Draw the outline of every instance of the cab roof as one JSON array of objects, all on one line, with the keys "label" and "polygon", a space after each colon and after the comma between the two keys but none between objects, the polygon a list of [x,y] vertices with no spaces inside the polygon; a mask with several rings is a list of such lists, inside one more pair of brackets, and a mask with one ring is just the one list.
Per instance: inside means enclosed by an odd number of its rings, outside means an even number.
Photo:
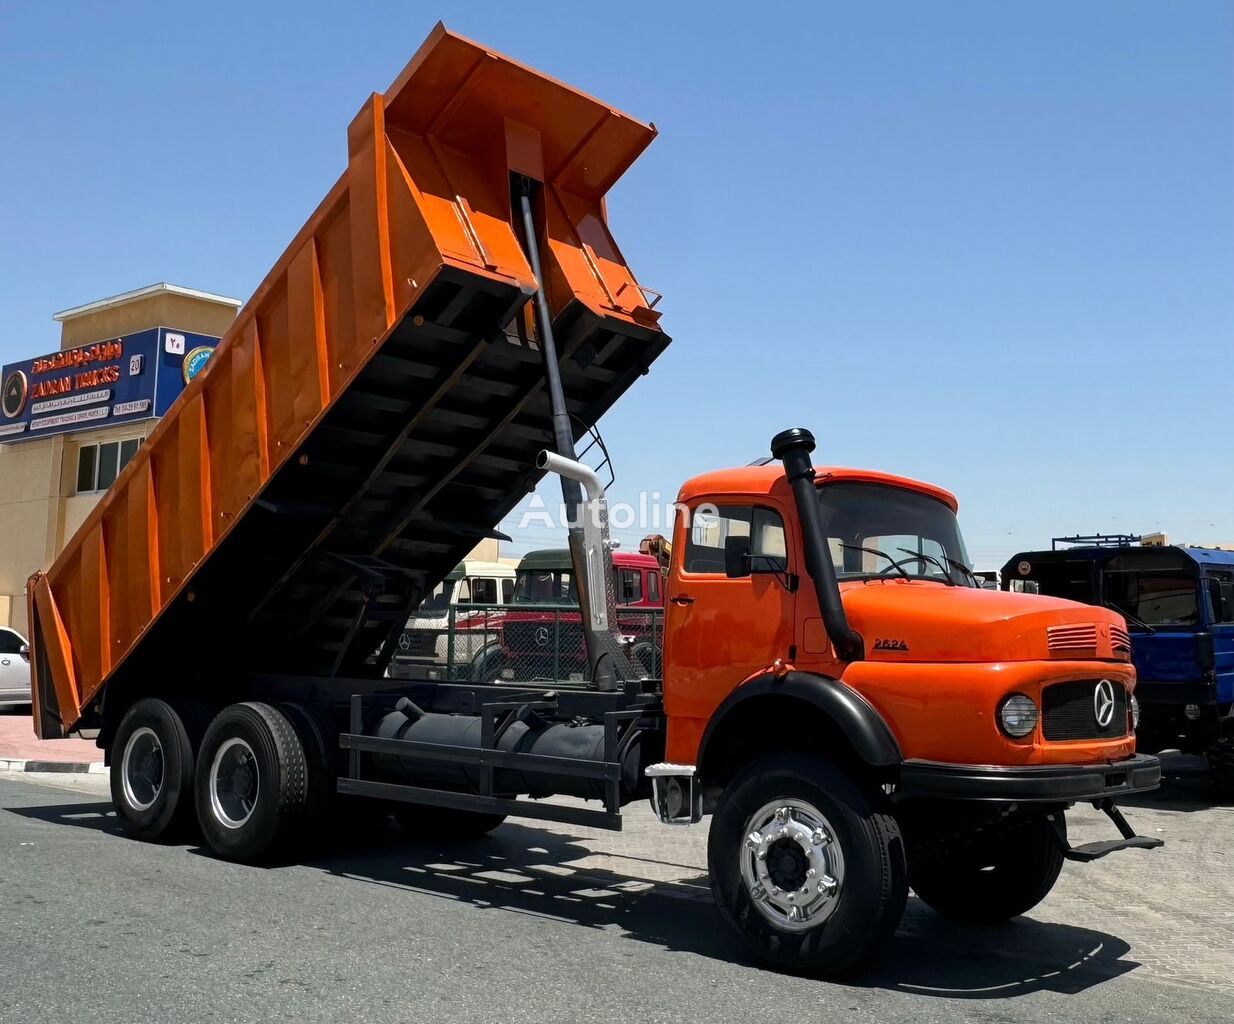
[{"label": "cab roof", "polygon": [[505,564],[474,559],[468,559],[460,563],[447,575],[446,579],[456,580],[469,576],[481,576],[514,577],[514,566]]},{"label": "cab roof", "polygon": [[[784,468],[778,461],[765,464],[713,471],[687,480],[680,490],[678,500],[683,503],[711,495],[770,495],[773,490],[787,490]],[[954,512],[958,511],[958,501],[952,493],[936,486],[909,478],[876,471],[838,467],[815,466],[817,485],[839,482],[851,482],[875,484],[911,490],[943,502]]]},{"label": "cab roof", "polygon": [[[529,552],[520,559],[517,567],[521,570],[568,570],[572,568],[570,552],[568,548],[540,549]],[[653,556],[637,552],[614,550],[612,554],[612,564],[616,566],[633,567],[659,567],[659,561]]]},{"label": "cab roof", "polygon": [[1200,564],[1227,566],[1234,567],[1234,550],[1197,547],[1189,545],[1128,545],[1116,547],[1079,546],[1035,551],[1023,551],[1012,556],[1006,563],[1003,570],[1004,574],[1010,574],[1020,561],[1043,563],[1054,563],[1072,561],[1104,562],[1112,558],[1132,554],[1162,557],[1166,553],[1175,553]]}]

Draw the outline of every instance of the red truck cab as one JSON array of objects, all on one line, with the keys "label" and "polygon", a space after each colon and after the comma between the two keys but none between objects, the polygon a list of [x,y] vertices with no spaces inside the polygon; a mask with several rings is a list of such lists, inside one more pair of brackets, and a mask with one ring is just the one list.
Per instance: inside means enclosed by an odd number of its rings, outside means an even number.
[{"label": "red truck cab", "polygon": [[[526,681],[538,678],[561,678],[583,682],[588,664],[569,549],[534,550],[523,557],[516,570],[513,598],[499,620],[500,641],[491,648],[478,676],[505,681]],[[664,578],[660,563],[653,555],[618,550],[612,553],[610,583],[614,590],[619,630],[632,639],[631,656],[648,675],[659,674]]]}]

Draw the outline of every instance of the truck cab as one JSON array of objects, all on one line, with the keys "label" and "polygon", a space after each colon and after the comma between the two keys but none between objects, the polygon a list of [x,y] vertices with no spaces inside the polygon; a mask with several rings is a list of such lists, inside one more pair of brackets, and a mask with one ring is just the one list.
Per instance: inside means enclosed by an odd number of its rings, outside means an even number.
[{"label": "truck cab", "polygon": [[1234,551],[1181,545],[1139,546],[1129,538],[1115,546],[1079,546],[1017,553],[1009,560],[1002,573],[1006,590],[1065,598],[1108,608],[1124,618],[1131,657],[1138,679],[1136,695],[1143,711],[1137,734],[1139,748],[1150,753],[1170,749],[1207,756],[1214,789],[1223,797],[1234,795],[1234,723],[1230,718],[1234,703]]},{"label": "truck cab", "polygon": [[470,667],[486,646],[491,622],[512,599],[515,585],[515,569],[510,565],[471,559],[461,563],[438,584],[410,618],[400,636],[387,673],[390,678],[414,678],[443,679],[455,676],[470,677]]},{"label": "truck cab", "polygon": [[[655,805],[663,820],[694,820],[710,810],[709,861],[713,893],[721,912],[759,956],[784,967],[855,955],[832,936],[856,932],[880,942],[895,929],[909,882],[920,899],[947,917],[988,923],[1024,913],[1050,892],[1066,859],[1085,861],[1127,848],[1153,848],[1160,840],[1135,836],[1113,800],[1158,785],[1160,764],[1135,752],[1135,674],[1121,617],[1113,611],[1058,598],[989,591],[971,570],[958,524],[956,498],[939,487],[879,472],[812,466],[813,437],[792,429],[772,439],[772,452],[784,465],[750,466],[697,476],[681,488],[668,590],[663,698],[667,723],[665,763],[652,766]],[[1067,839],[1065,810],[1081,799],[1105,810],[1123,838],[1073,848]],[[853,895],[858,876],[869,882],[861,898]]]},{"label": "truck cab", "polygon": [[[506,682],[561,678],[579,683],[585,681],[588,665],[570,550],[564,548],[535,550],[523,556],[518,565],[509,608],[501,616],[495,641],[488,649],[481,676]],[[627,638],[633,663],[648,675],[659,675],[663,598],[663,575],[659,560],[650,554],[615,550],[610,553],[608,586],[612,587],[620,632]]]}]

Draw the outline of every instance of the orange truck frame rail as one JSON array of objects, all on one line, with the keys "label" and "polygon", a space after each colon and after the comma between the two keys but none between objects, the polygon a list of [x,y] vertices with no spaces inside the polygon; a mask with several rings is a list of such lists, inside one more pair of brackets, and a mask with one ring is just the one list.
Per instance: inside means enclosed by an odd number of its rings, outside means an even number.
[{"label": "orange truck frame rail", "polygon": [[[339,804],[358,797],[389,811],[412,837],[479,838],[511,816],[620,830],[623,806],[647,798],[662,823],[690,826],[709,814],[708,867],[716,908],[756,957],[777,967],[833,976],[867,964],[896,930],[910,888],[937,912],[962,920],[1001,921],[1036,907],[1070,861],[1162,845],[1133,833],[1114,801],[1158,785],[1160,761],[1135,752],[1135,678],[1125,621],[1106,608],[981,589],[967,561],[952,494],[928,484],[876,472],[813,466],[814,436],[799,427],[775,435],[768,464],[703,474],[684,483],[671,541],[648,542],[666,562],[664,657],[641,665],[614,609],[605,485],[577,456],[577,441],[653,362],[669,341],[608,229],[604,195],[654,137],[654,128],[438,26],[388,92],[370,97],[350,127],[348,169],[276,265],[212,357],[50,568],[29,581],[36,726],[44,738],[93,727],[105,752],[118,822],[131,837],[157,841],[191,826],[215,855],[247,863],[299,856],[315,833],[339,834]],[[570,530],[571,565],[593,682],[391,679],[384,672],[410,613],[548,470],[579,510]],[[1103,809],[1121,837],[1072,846],[1065,816],[1077,801]]]}]

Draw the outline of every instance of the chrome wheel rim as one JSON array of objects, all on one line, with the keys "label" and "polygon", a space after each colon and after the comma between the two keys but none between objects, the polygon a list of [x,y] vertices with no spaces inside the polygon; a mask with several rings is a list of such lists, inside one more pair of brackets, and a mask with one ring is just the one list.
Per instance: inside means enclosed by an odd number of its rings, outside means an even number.
[{"label": "chrome wheel rim", "polygon": [[260,778],[254,752],[245,740],[234,737],[225,741],[216,752],[212,761],[209,776],[210,806],[215,817],[225,828],[238,829],[250,819],[256,806],[260,791]]},{"label": "chrome wheel rim", "polygon": [[834,912],[843,888],[844,874],[843,853],[836,834],[827,818],[810,803],[794,798],[769,802],[747,820],[739,853],[741,876],[752,902],[759,912],[780,930],[797,932],[816,927]]},{"label": "chrome wheel rim", "polygon": [[161,743],[156,733],[149,727],[140,727],[130,736],[123,753],[121,768],[122,789],[126,801],[134,810],[145,811],[153,806],[162,790],[164,778],[164,755]]}]

